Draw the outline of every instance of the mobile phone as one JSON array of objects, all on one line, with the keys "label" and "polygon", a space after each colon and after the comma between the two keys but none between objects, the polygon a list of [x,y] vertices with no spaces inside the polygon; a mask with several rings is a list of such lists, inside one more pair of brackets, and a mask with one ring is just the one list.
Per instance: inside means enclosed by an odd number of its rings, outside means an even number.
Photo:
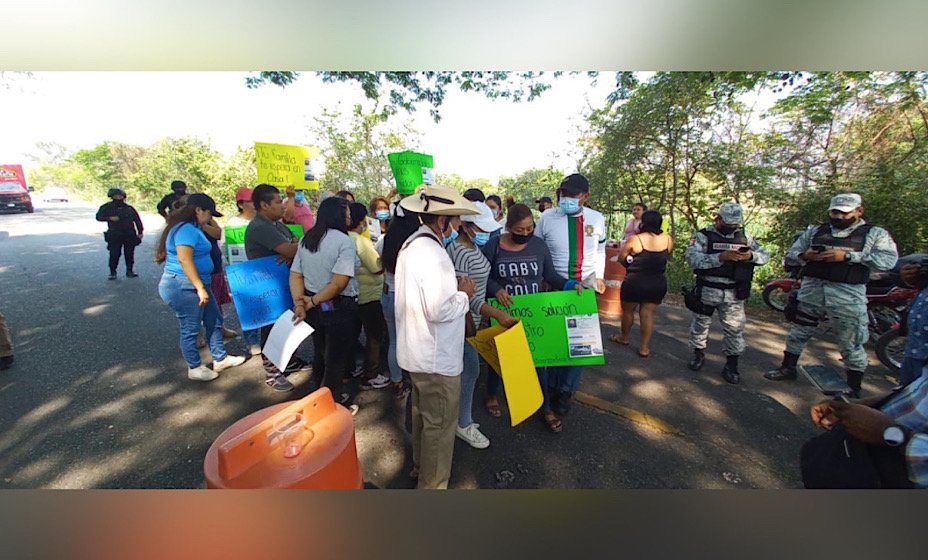
[{"label": "mobile phone", "polygon": [[329,312],[335,309],[334,303],[330,300],[328,301],[320,302],[319,307],[322,312]]},{"label": "mobile phone", "polygon": [[740,247],[736,250],[740,253],[746,253],[750,251],[750,248],[746,246],[741,246],[743,247]]},{"label": "mobile phone", "polygon": [[811,245],[810,249],[816,252],[823,252],[827,249],[825,245],[815,244],[812,245]]}]

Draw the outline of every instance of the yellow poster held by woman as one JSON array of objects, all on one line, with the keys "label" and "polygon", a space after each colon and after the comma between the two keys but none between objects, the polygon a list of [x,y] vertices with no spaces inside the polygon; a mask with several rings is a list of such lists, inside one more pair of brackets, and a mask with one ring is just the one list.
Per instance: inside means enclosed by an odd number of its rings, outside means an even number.
[{"label": "yellow poster held by woman", "polygon": [[515,426],[531,416],[539,409],[543,401],[543,396],[528,344],[525,331],[520,320],[516,325],[508,329],[499,325],[478,331],[476,336],[466,339],[501,377],[504,385],[511,418],[511,425]]},{"label": "yellow poster held by woman", "polygon": [[279,187],[286,187],[292,185],[298,190],[319,190],[319,184],[318,173],[315,167],[320,150],[314,147],[297,146],[256,142],[255,146],[257,177],[259,183],[264,183]]}]

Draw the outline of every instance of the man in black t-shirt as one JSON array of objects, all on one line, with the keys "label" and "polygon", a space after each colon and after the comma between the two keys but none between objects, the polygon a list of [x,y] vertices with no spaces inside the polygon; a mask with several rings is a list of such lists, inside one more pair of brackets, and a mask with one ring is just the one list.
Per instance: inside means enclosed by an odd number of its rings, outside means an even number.
[{"label": "man in black t-shirt", "polygon": [[172,193],[165,195],[157,205],[157,211],[163,218],[167,219],[167,214],[175,208],[175,203],[182,199],[186,196],[187,186],[185,182],[178,180],[174,180],[171,184]]}]

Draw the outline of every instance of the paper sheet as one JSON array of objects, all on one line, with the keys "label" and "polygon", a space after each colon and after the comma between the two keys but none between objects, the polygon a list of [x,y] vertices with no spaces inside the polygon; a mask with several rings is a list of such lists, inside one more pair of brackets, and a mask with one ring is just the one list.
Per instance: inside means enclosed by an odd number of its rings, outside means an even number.
[{"label": "paper sheet", "polygon": [[578,357],[603,356],[603,349],[600,325],[597,315],[576,315],[565,317],[568,347],[568,355],[572,358]]},{"label": "paper sheet", "polygon": [[286,310],[277,320],[272,327],[267,340],[262,350],[263,354],[282,372],[289,363],[293,354],[299,346],[314,330],[308,323],[302,321],[295,325],[293,323],[294,316],[291,310]]}]

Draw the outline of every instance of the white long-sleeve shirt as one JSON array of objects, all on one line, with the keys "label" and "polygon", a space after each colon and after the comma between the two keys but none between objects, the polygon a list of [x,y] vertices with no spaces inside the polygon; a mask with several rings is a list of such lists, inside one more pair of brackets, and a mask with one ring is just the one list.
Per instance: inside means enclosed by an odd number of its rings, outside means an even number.
[{"label": "white long-sleeve shirt", "polygon": [[465,323],[465,315],[470,308],[467,294],[458,290],[454,267],[440,240],[427,226],[423,226],[404,243],[398,256],[395,274],[395,312],[397,331],[397,360],[400,367],[409,372],[438,374],[457,377],[462,372]]},{"label": "white long-sleeve shirt", "polygon": [[584,206],[581,214],[570,216],[557,207],[546,210],[539,220],[535,229],[535,235],[545,241],[551,254],[555,270],[569,279],[579,281],[586,287],[595,288],[597,278],[603,279],[605,270],[605,253],[606,231],[603,214]]}]

